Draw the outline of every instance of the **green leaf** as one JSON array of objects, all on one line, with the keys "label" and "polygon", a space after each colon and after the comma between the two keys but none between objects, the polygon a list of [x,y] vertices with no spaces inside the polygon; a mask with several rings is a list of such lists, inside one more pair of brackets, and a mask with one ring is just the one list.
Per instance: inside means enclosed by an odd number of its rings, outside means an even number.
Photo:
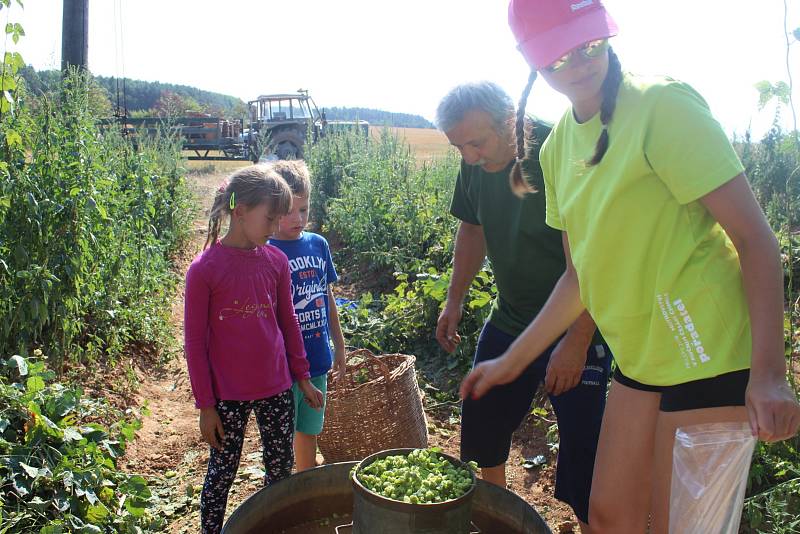
[{"label": "green leaf", "polygon": [[3,97],[0,101],[0,110],[4,113],[10,112],[13,113],[14,109],[14,99],[9,91],[2,91],[2,95]]},{"label": "green leaf", "polygon": [[52,500],[46,500],[41,499],[41,497],[37,495],[32,500],[28,501],[27,505],[32,508],[40,512],[44,512],[52,505]]},{"label": "green leaf", "polygon": [[60,521],[55,521],[45,526],[40,529],[40,534],[64,534],[63,523]]},{"label": "green leaf", "polygon": [[0,77],[0,89],[4,90],[13,91],[17,89],[17,80],[12,76],[7,75]]},{"label": "green leaf", "polygon": [[89,522],[94,523],[103,523],[109,515],[109,512],[105,505],[101,502],[97,502],[97,503],[88,507],[86,514],[86,518]]},{"label": "green leaf", "polygon": [[25,359],[18,355],[12,355],[6,363],[7,367],[16,371],[19,376],[24,376],[28,374],[28,367],[27,363]]},{"label": "green leaf", "polygon": [[12,480],[12,485],[17,494],[24,497],[30,493],[30,484],[25,480],[15,476]]},{"label": "green leaf", "polygon": [[[8,147],[21,146],[22,144],[22,137],[17,131],[13,130],[8,130],[6,133],[6,143],[10,146]],[[7,207],[10,207],[10,198],[7,203],[9,203]],[[0,199],[1,204],[3,199]]]},{"label": "green leaf", "polygon": [[148,499],[151,497],[151,493],[146,481],[143,477],[137,475],[132,477],[131,477],[120,485],[120,490],[125,493],[143,499]]},{"label": "green leaf", "polygon": [[29,393],[34,394],[45,389],[45,383],[43,379],[39,376],[33,376],[27,379],[26,386],[26,391]]},{"label": "green leaf", "polygon": [[64,429],[64,441],[79,441],[83,439],[82,434],[74,427],[68,427]]},{"label": "green leaf", "polygon": [[19,461],[19,465],[30,478],[36,478],[39,473],[39,469]]}]

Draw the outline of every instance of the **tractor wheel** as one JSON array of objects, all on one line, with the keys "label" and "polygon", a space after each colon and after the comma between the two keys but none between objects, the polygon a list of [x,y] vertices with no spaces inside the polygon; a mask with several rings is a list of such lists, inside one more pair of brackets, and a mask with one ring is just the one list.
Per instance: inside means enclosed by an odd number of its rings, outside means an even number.
[{"label": "tractor wheel", "polygon": [[295,130],[285,130],[272,133],[270,140],[270,152],[282,160],[293,159],[303,159],[303,147],[305,139],[300,133]]}]

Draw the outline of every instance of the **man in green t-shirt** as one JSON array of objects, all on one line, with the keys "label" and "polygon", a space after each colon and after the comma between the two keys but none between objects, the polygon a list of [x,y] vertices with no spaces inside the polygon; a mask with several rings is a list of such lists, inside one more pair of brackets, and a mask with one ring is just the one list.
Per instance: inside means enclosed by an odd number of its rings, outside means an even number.
[{"label": "man in green t-shirt", "polygon": [[[478,342],[474,364],[500,356],[538,314],[566,266],[561,233],[545,225],[545,198],[543,192],[517,197],[511,190],[509,175],[516,158],[514,131],[515,110],[512,100],[498,85],[488,82],[459,85],[444,97],[437,110],[437,124],[463,157],[451,205],[451,214],[461,221],[456,234],[453,269],[447,300],[437,324],[436,338],[447,352],[453,352],[460,339],[457,331],[467,290],[488,255],[497,285],[497,297]],[[583,527],[588,520],[588,503],[596,448],[604,407],[611,355],[588,314],[584,314],[553,347],[540,356],[517,380],[494,389],[479,400],[465,399],[462,406],[461,459],[479,463],[482,479],[506,487],[505,464],[508,458],[512,434],[528,413],[537,388],[544,383],[558,420],[560,439],[555,496],[572,507]],[[550,130],[550,125],[528,118],[528,149],[533,157],[527,159],[526,178],[540,192],[544,188],[537,152]]]}]

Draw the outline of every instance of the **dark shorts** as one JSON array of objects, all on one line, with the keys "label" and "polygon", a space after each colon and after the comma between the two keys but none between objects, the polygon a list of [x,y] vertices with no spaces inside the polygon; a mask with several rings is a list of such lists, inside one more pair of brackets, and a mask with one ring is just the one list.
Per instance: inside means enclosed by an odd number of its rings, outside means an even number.
[{"label": "dark shorts", "polygon": [[[606,398],[610,367],[611,353],[604,344],[589,349],[581,383],[563,394],[549,397],[557,418],[560,440],[556,474],[555,497],[571,506],[580,521],[588,522],[588,504],[595,456]],[[552,346],[526,369],[518,379],[511,383],[493,388],[479,400],[465,399],[462,406],[461,447],[461,458],[466,461],[474,460],[482,467],[494,467],[506,462],[509,454],[512,434],[530,411],[532,401],[539,386],[544,380]],[[516,338],[487,323],[482,330],[476,350],[475,363],[495,358],[501,355]]]},{"label": "dark shorts", "polygon": [[642,391],[661,393],[660,410],[664,412],[672,412],[716,407],[745,406],[745,393],[749,378],[749,369],[727,373],[710,378],[698,380],[671,386],[654,386],[641,383],[627,377],[617,368],[614,374],[614,380],[628,387]]}]

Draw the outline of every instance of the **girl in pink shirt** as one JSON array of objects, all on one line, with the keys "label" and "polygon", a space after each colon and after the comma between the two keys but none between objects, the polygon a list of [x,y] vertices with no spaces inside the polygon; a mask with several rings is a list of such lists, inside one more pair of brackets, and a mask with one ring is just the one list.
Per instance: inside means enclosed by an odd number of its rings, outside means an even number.
[{"label": "girl in pink shirt", "polygon": [[[185,349],[195,404],[200,411],[199,425],[203,440],[211,445],[208,469],[201,496],[201,525],[203,533],[216,533],[221,530],[229,490],[235,478],[243,444],[246,424],[251,411],[255,412],[262,442],[266,486],[290,475],[293,462],[292,446],[294,407],[291,386],[296,381],[308,404],[318,410],[322,405],[322,394],[309,381],[309,366],[291,296],[291,279],[286,256],[266,241],[277,229],[279,218],[290,210],[292,193],[281,177],[267,167],[253,166],[236,171],[218,191],[210,215],[208,238],[203,251],[193,262],[186,275],[185,316]],[[222,218],[230,216],[229,231],[218,241]]]}]

